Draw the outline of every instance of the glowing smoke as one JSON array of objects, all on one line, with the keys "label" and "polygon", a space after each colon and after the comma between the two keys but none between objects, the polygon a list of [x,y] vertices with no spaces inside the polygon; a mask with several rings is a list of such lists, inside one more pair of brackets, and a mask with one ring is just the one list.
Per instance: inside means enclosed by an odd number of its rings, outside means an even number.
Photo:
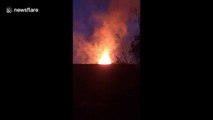
[{"label": "glowing smoke", "polygon": [[91,20],[95,23],[93,27],[94,27],[92,35],[88,38],[84,36],[85,35],[80,33],[74,32],[73,35],[73,61],[74,63],[85,64],[97,64],[104,50],[107,49],[109,50],[109,54],[112,62],[115,62],[116,58],[120,53],[119,48],[123,39],[127,34],[127,28],[128,20],[129,22],[131,16],[130,12],[134,9],[139,9],[140,1],[138,0],[111,0],[107,10],[101,13],[95,12],[91,15],[90,20]]}]

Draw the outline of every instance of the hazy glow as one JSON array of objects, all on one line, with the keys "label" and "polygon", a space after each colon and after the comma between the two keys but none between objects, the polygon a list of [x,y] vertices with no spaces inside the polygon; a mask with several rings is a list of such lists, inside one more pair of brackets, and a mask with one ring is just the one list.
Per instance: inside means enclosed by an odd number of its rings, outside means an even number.
[{"label": "hazy glow", "polygon": [[108,51],[104,51],[100,59],[98,64],[111,64],[111,61]]}]

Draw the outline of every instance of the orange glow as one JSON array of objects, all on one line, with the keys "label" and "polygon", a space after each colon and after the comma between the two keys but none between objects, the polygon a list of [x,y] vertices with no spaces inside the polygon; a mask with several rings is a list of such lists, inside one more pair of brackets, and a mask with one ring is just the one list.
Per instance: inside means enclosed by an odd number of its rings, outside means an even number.
[{"label": "orange glow", "polygon": [[99,64],[111,64],[111,60],[109,54],[109,52],[105,50],[100,59],[98,63]]}]

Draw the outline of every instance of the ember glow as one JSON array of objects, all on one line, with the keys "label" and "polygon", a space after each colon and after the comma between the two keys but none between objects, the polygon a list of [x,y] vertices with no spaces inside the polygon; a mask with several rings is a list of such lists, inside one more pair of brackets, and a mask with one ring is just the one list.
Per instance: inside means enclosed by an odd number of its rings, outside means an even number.
[{"label": "ember glow", "polygon": [[111,64],[111,60],[109,54],[110,53],[106,50],[105,50],[102,55],[100,59],[98,64]]}]

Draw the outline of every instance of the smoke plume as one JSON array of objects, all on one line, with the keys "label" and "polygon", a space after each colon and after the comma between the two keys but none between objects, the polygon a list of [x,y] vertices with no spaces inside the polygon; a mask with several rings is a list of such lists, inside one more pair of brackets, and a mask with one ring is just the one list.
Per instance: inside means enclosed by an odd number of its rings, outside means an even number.
[{"label": "smoke plume", "polygon": [[[107,11],[93,11],[93,14],[91,15],[89,20],[90,20],[94,23],[93,30],[91,36],[87,37],[83,34],[78,32],[74,32],[73,35],[73,62],[79,64],[96,64],[100,58],[103,51],[107,49],[109,51],[112,61],[115,62],[116,60],[116,56],[119,56],[120,52],[119,48],[123,39],[128,33],[127,26],[132,14],[131,13],[132,10],[137,9],[139,10],[140,5],[140,1],[138,0],[111,0],[106,10]],[[98,0],[93,0],[95,5],[96,1]]]}]

